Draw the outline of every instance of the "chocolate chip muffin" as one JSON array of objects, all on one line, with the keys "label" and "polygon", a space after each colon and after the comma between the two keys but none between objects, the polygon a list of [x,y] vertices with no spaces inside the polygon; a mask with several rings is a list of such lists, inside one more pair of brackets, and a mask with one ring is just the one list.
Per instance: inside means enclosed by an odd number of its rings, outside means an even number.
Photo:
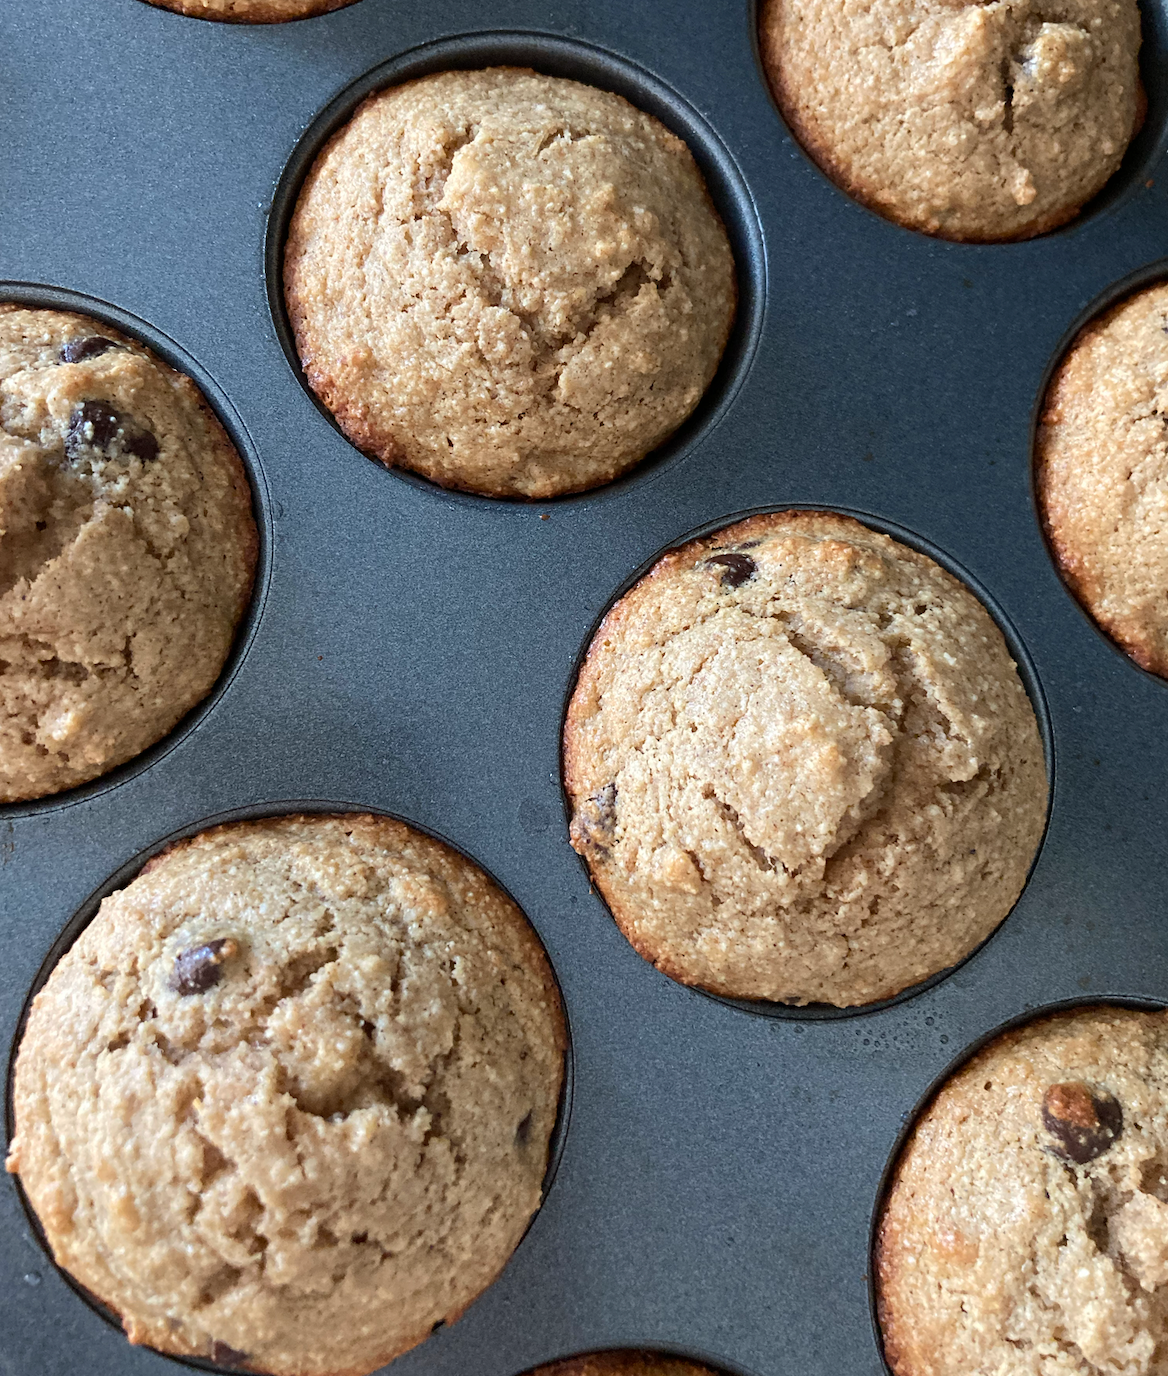
[{"label": "chocolate chip muffin", "polygon": [[763,64],[782,113],[795,136],[827,175],[864,205],[903,226],[950,239],[980,242],[1029,238],[1072,219],[1115,173],[1144,114],[1139,78],[1140,18],[1136,0],[1012,0],[989,4],[914,0],[764,0],[759,21]]},{"label": "chocolate chip muffin", "polygon": [[15,1131],[7,1168],[18,1173],[58,1263],[120,1315],[132,1343],[285,1376],[364,1376],[454,1319],[498,1275],[538,1206],[562,1077],[566,1036],[556,986],[540,943],[518,909],[470,861],[399,823],[372,816],[294,816],[218,827],[166,851],[106,902],[34,1000],[14,1072]]},{"label": "chocolate chip muffin", "polygon": [[727,996],[847,1006],[883,999],[961,960],[1002,922],[1021,891],[1044,826],[1048,788],[1036,718],[997,626],[974,596],[930,559],[835,513],[787,512],[754,517],[670,552],[612,608],[593,640],[569,705],[564,734],[565,783],[572,807],[571,837],[621,928],[636,949],[671,977]]},{"label": "chocolate chip muffin", "polygon": [[274,23],[300,19],[331,12],[352,4],[356,0],[146,0],[150,4],[184,15],[206,19],[240,23]]},{"label": "chocolate chip muffin", "polygon": [[1043,1018],[995,1040],[946,1083],[921,1118],[900,1159],[883,1211],[876,1250],[879,1309],[887,1360],[896,1376],[964,1376],[975,1371],[1007,1376],[1151,1373],[1161,1371],[1168,1332],[1168,1016],[1096,1006]]},{"label": "chocolate chip muffin", "polygon": [[1168,544],[1163,535],[1168,485],[1168,283],[1144,288],[1103,315],[1080,333],[1056,372],[1046,395],[1036,446],[1036,487],[1047,536],[1064,580],[1097,623],[1143,668],[1168,677]]},{"label": "chocolate chip muffin", "polygon": [[284,251],[287,305],[307,378],[352,442],[385,463],[410,468],[441,484],[494,496],[546,497],[607,483],[657,446],[690,414],[716,372],[736,307],[735,270],[727,237],[688,148],[654,119],[608,91],[515,68],[440,73],[381,92],[367,100],[327,145],[305,181]]},{"label": "chocolate chip muffin", "polygon": [[543,1366],[530,1372],[527,1376],[715,1376],[710,1368],[664,1353],[628,1350],[611,1350],[588,1355],[570,1358]]},{"label": "chocolate chip muffin", "polygon": [[194,384],[134,341],[86,316],[0,304],[0,802],[42,797],[93,779],[159,740],[207,694],[220,674],[251,592],[258,542],[248,483],[240,458]]}]

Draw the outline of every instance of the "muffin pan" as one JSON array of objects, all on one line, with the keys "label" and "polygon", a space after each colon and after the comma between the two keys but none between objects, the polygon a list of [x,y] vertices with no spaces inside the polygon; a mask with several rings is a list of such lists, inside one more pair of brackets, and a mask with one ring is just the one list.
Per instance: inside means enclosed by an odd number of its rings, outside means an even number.
[{"label": "muffin pan", "polygon": [[[1060,582],[1045,548],[1030,489],[1031,425],[1046,375],[1072,328],[1132,274],[1158,276],[1168,195],[1164,10],[1145,0],[1145,73],[1151,116],[1114,183],[1067,229],[1020,245],[946,244],[891,226],[847,199],[806,160],[778,118],[757,65],[750,6],[452,0],[442,9],[371,0],[301,23],[253,27],[187,19],[132,0],[25,0],[0,14],[7,194],[0,202],[0,272],[8,299],[75,306],[137,334],[201,385],[248,461],[265,546],[251,615],[222,684],[174,735],[117,773],[73,793],[0,810],[0,1037],[12,1048],[30,991],[105,890],[128,877],[162,840],[224,818],[315,806],[384,810],[454,842],[508,888],[540,933],[561,983],[573,1038],[573,1090],[563,1109],[555,1184],[504,1274],[459,1320],[392,1365],[395,1376],[512,1376],[562,1355],[613,1346],[664,1347],[741,1376],[879,1376],[884,1367],[870,1309],[870,1230],[886,1168],[912,1113],[945,1070],[1006,1022],[1076,1000],[1168,1004],[1168,935],[1161,875],[1168,824],[1168,685],[1136,668],[1092,627]],[[921,547],[969,581],[1011,636],[1034,701],[1046,705],[1052,800],[1047,836],[1021,900],[996,934],[957,970],[888,1006],[825,1017],[804,1009],[767,1017],[676,985],[639,958],[616,929],[568,844],[559,769],[561,713],[590,630],[619,591],[663,549],[752,510],[803,505],[842,508]],[[667,447],[618,483],[580,496],[533,504],[457,495],[375,465],[349,445],[301,387],[277,292],[280,237],[305,161],[363,91],[438,66],[515,62],[617,89],[688,139],[734,239],[742,294],[739,326],[711,395]],[[137,1376],[183,1365],[128,1343],[52,1266],[12,1180],[0,1190],[2,1367],[16,1376]]]}]

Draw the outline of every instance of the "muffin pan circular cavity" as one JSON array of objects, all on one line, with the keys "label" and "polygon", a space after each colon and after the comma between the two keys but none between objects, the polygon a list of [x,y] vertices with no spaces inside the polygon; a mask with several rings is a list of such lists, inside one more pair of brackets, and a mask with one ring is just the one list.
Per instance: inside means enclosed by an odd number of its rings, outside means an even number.
[{"label": "muffin pan circular cavity", "polygon": [[[978,1054],[1004,1035],[1054,1014],[1112,1007],[1143,1012],[1163,1012],[1168,1004],[1143,996],[1128,996],[1121,993],[1093,996],[1089,999],[1068,999],[1028,1008],[1025,1012],[1011,1017],[989,1030],[961,1049],[926,1089],[912,1109],[903,1115],[903,1126],[892,1147],[875,1196],[870,1222],[868,1283],[871,1321],[874,1339],[883,1357],[884,1337],[879,1315],[879,1293],[877,1281],[879,1238],[887,1200],[903,1153],[918,1124],[941,1090]],[[890,1369],[885,1359],[881,1366],[890,1375]]]},{"label": "muffin pan circular cavity", "polygon": [[[666,554],[697,539],[708,537],[753,516],[793,510],[832,512],[851,518],[930,558],[972,593],[986,610],[1001,633],[1034,712],[1044,755],[1048,785],[1044,824],[1028,869],[1027,883],[1039,862],[1054,800],[1055,752],[1049,711],[1034,663],[1012,622],[985,587],[950,556],[929,541],[891,521],[864,512],[808,503],[755,508],[712,520],[670,542],[645,561],[620,586],[590,628],[580,648],[565,697],[562,720],[565,724],[580,672],[598,630],[610,611]],[[991,933],[955,964],[905,988],[890,998],[843,1007],[819,1002],[798,1005],[721,995],[697,985],[682,984],[686,991],[741,1010],[776,1019],[820,1021],[853,1018],[892,1008],[938,985],[979,955],[1009,920],[1008,912]],[[560,769],[566,831],[571,820],[573,807],[564,781],[562,749]],[[585,857],[578,854],[579,864],[592,881]],[[1014,905],[1023,902],[1025,885]]]},{"label": "muffin pan circular cavity", "polygon": [[[154,842],[120,867],[77,910],[52,945],[27,994],[9,1052],[5,1100],[5,1136],[11,1142],[15,1128],[14,1077],[17,1055],[34,998],[47,982],[54,968],[97,914],[104,899],[127,886],[150,861],[178,843],[222,825],[298,815],[340,816],[369,814],[390,816],[357,804],[310,799],[285,801],[239,808],[189,824]],[[562,1080],[555,1123],[550,1137],[540,1205],[525,1229],[525,1235],[535,1223],[553,1185],[567,1139],[572,1103],[573,1067],[572,1032],[568,1006],[553,963],[544,948],[544,954],[560,1000],[565,1042]],[[55,1264],[42,1227],[18,1179],[15,1185],[29,1230],[45,1252],[45,1264],[53,1268],[73,1292],[120,1335],[123,1331],[120,1317],[70,1273]],[[515,900],[495,877],[446,838],[397,817],[391,817],[452,850],[484,873],[507,899]],[[165,1354],[165,1361],[204,1371],[246,1371],[229,1362]]]},{"label": "muffin pan circular cavity", "polygon": [[[572,80],[616,93],[655,118],[685,142],[694,158],[731,243],[737,279],[737,310],[719,368],[691,414],[655,449],[617,478],[597,488],[547,498],[487,497],[486,501],[580,501],[596,490],[617,490],[684,451],[718,423],[733,402],[753,358],[760,336],[766,296],[766,257],[754,201],[735,159],[708,123],[679,94],[635,65],[599,48],[547,34],[498,32],[466,35],[426,45],[378,65],[337,95],[318,115],[297,144],[279,182],[269,215],[265,255],[268,296],[274,326],[290,366],[319,413],[341,434],[341,427],[305,378],[286,305],[283,281],[284,246],[303,182],[330,137],[347,122],[364,99],[384,89],[439,72],[499,66],[527,67],[542,75]],[[480,494],[445,488],[404,467],[393,466],[393,473],[419,486],[458,499],[483,500]]]},{"label": "muffin pan circular cavity", "polygon": [[48,811],[86,800],[117,787],[163,759],[215,708],[233,682],[253,642],[267,594],[270,575],[272,538],[266,482],[258,454],[249,433],[222,388],[179,344],[127,311],[79,292],[27,282],[0,281],[0,300],[31,309],[57,310],[85,315],[110,326],[145,345],[164,362],[193,381],[231,441],[244,466],[251,494],[252,510],[259,542],[251,596],[234,634],[232,645],[214,685],[203,699],[187,712],[165,736],[132,758],[85,783],[38,799],[0,804],[0,818]]},{"label": "muffin pan circular cavity", "polygon": [[1083,330],[1112,310],[1144,290],[1168,281],[1168,260],[1162,260],[1136,270],[1108,287],[1080,313],[1063,335],[1044,373],[1034,406],[1030,442],[1032,497],[1035,514],[1051,562],[1063,588],[1092,629],[1131,669],[1158,683],[1164,683],[1163,677],[1139,664],[1095,618],[1088,607],[1071,588],[1064,577],[1054,550],[1046,517],[1038,488],[1038,438],[1053,379]]},{"label": "muffin pan circular cavity", "polygon": [[[1125,203],[1149,180],[1168,147],[1168,95],[1160,76],[1168,57],[1168,9],[1163,0],[1139,0],[1141,39],[1139,71],[1147,106],[1120,164],[1108,181],[1069,221],[1036,237],[1043,239],[1071,234]],[[791,145],[837,193],[870,214],[882,218],[876,210],[853,197],[818,164],[789,126],[774,98],[762,57],[759,26],[765,0],[750,0],[749,22],[758,78]],[[989,247],[1011,247],[1031,240],[1007,240]],[[969,248],[988,247],[973,242]],[[924,233],[915,229],[906,229],[911,233]]]}]

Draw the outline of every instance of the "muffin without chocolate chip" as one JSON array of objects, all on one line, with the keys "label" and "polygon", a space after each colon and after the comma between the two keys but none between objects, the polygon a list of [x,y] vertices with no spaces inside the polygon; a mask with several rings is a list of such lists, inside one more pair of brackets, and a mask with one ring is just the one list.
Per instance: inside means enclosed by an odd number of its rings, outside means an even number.
[{"label": "muffin without chocolate chip", "polygon": [[1168,503],[1168,284],[1158,283],[1133,294],[1081,331],[1059,366],[1048,389],[1036,441],[1035,480],[1043,520],[1061,575],[1094,619],[1142,668],[1168,678],[1168,542],[1164,535]]},{"label": "muffin without chocolate chip", "polygon": [[1091,1373],[1107,1376],[1160,1371],[1168,1329],[1168,1016],[1096,1006],[1045,1017],[999,1037],[948,1080],[923,1114],[902,1154],[883,1210],[875,1258],[884,1353],[896,1376],[965,1376],[973,1371],[1009,1376]]},{"label": "muffin without chocolate chip", "polygon": [[824,171],[859,202],[905,227],[951,239],[981,242],[1027,238],[1051,230],[1075,216],[1117,170],[1144,113],[1139,74],[1140,16],[1136,0],[1021,0],[987,4],[918,0],[765,0],[759,17],[762,60],[781,112],[804,148]]},{"label": "muffin without chocolate chip", "polygon": [[573,812],[570,834],[621,929],[639,952],[672,977],[726,995],[798,1003],[862,1004],[885,998],[961,960],[1002,922],[1021,891],[1044,826],[1048,790],[1036,718],[997,626],[972,593],[925,556],[834,513],[786,512],[754,517],[666,554],[611,610],[593,640],[567,712],[564,739],[565,781]]},{"label": "muffin without chocolate chip", "polygon": [[288,309],[307,379],[353,442],[383,462],[413,469],[440,484],[495,496],[547,497],[607,483],[664,441],[693,410],[718,367],[736,307],[735,272],[727,236],[688,148],[656,120],[610,92],[516,68],[438,73],[373,95],[326,145],[305,182],[289,232],[284,269]]},{"label": "muffin without chocolate chip", "polygon": [[17,1171],[58,1263],[121,1316],[131,1342],[286,1376],[363,1376],[424,1339],[438,1321],[451,1322],[498,1275],[538,1206],[563,1072],[565,1030],[554,979],[539,941],[519,910],[470,861],[400,823],[373,816],[294,816],[218,827],[166,851],[106,902],[35,998],[16,1064],[10,1171]]},{"label": "muffin without chocolate chip", "polygon": [[0,304],[0,803],[44,796],[93,779],[158,741],[210,691],[224,664],[252,587],[258,542],[246,472],[230,441],[192,381],[165,365],[140,344],[85,316]]}]

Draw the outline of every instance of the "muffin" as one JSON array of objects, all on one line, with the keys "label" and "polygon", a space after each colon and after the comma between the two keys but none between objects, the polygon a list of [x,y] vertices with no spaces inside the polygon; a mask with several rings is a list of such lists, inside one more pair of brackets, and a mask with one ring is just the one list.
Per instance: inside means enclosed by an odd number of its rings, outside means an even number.
[{"label": "muffin", "polygon": [[239,456],[194,384],[135,341],[83,315],[0,304],[0,803],[42,797],[93,779],[158,741],[209,692],[219,675],[250,597],[258,544],[248,482]]},{"label": "muffin", "polygon": [[897,1165],[879,1227],[875,1266],[886,1359],[896,1376],[963,1376],[975,1371],[1007,1376],[1095,1375],[1124,1376],[1161,1371],[1168,1330],[1168,1018],[1164,1015],[1099,1006],[1046,1017],[998,1038],[946,1082],[917,1125]]},{"label": "muffin", "polygon": [[188,16],[236,23],[275,23],[305,18],[330,12],[350,5],[356,0],[146,0],[150,4]]},{"label": "muffin", "polygon": [[515,905],[468,860],[400,823],[373,816],[292,816],[218,827],[162,853],[125,889],[109,897],[33,1002],[14,1072],[15,1133],[9,1155],[58,1263],[120,1316],[130,1340],[170,1353],[287,1376],[363,1376],[424,1339],[439,1321],[452,1322],[501,1271],[539,1204],[563,1072],[565,1029],[554,979],[539,941]]},{"label": "muffin", "polygon": [[753,517],[670,552],[612,608],[592,641],[566,713],[563,769],[572,812],[571,837],[622,931],[639,952],[672,978],[727,996],[847,1006],[884,999],[961,960],[999,925],[1020,894],[1044,826],[1048,789],[1035,715],[996,624],[966,588],[926,557],[837,513],[791,511]]},{"label": "muffin", "polygon": [[542,1366],[530,1372],[527,1376],[715,1376],[709,1368],[665,1353],[627,1350],[612,1350],[567,1359]]},{"label": "muffin", "polygon": [[1047,393],[1037,435],[1035,477],[1040,508],[1049,542],[1064,580],[1098,625],[1144,669],[1168,677],[1168,544],[1163,535],[1168,506],[1168,284],[1160,283],[1139,291],[1097,319],[1079,334],[1054,376]]},{"label": "muffin", "polygon": [[657,446],[690,414],[714,375],[730,331],[737,293],[728,239],[687,146],[655,120],[612,93],[518,68],[443,72],[374,94],[327,144],[304,183],[288,236],[283,270],[288,310],[307,379],[352,442],[386,464],[407,467],[443,485],[494,496],[547,497],[609,482]]},{"label": "muffin", "polygon": [[905,227],[949,239],[982,242],[1029,238],[1071,220],[1114,174],[1143,117],[1144,99],[1139,77],[1140,18],[1136,0],[1010,0],[988,4],[957,4],[936,0],[763,0],[759,48],[775,98],[794,135],[825,173],[865,206]]}]

